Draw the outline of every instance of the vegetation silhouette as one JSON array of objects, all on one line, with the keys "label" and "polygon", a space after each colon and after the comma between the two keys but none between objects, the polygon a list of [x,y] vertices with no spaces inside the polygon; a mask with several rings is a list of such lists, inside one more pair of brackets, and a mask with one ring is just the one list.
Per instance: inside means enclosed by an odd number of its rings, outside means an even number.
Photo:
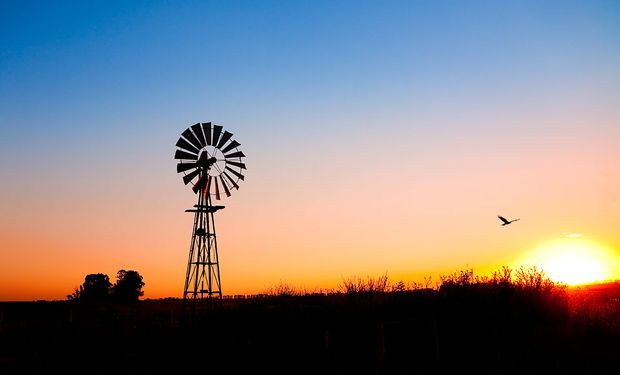
[{"label": "vegetation silhouette", "polygon": [[144,293],[142,289],[145,284],[141,275],[137,271],[120,269],[117,273],[117,282],[113,285],[110,283],[108,275],[100,273],[86,275],[84,283],[79,288],[75,288],[73,292],[67,296],[67,300],[87,302],[106,302],[129,303],[137,302]]},{"label": "vegetation silhouette", "polygon": [[75,289],[73,293],[67,296],[68,299],[73,300],[87,301],[91,302],[95,301],[99,302],[108,300],[112,284],[110,283],[108,275],[100,273],[95,274],[89,274],[85,276],[84,282],[80,287]]},{"label": "vegetation silhouette", "polygon": [[118,302],[130,303],[137,302],[144,293],[141,288],[146,284],[143,282],[143,278],[137,271],[120,269],[117,274],[117,280],[111,289],[111,296],[113,301]]},{"label": "vegetation silhouette", "polygon": [[552,282],[538,268],[512,270],[505,267],[487,276],[480,276],[468,269],[441,276],[436,282],[427,277],[422,283],[391,282],[387,276],[345,278],[336,290],[307,291],[282,283],[259,295],[224,298],[222,308],[210,311],[192,326],[180,326],[181,299],[142,300],[133,304],[103,304],[52,302],[0,304],[0,367],[4,373],[29,373],[61,369],[66,372],[67,362],[79,373],[152,373],[196,371],[261,374],[449,374],[458,373],[503,374],[617,374],[617,354],[620,350],[620,282],[588,287],[571,288]]}]

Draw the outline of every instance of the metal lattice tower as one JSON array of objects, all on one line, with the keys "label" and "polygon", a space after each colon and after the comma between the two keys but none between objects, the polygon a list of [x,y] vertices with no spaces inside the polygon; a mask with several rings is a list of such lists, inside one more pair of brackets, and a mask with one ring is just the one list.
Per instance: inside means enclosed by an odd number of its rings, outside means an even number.
[{"label": "metal lattice tower", "polygon": [[195,180],[192,189],[197,195],[197,205],[185,211],[195,214],[183,295],[183,311],[190,310],[192,317],[198,310],[203,311],[205,307],[213,307],[216,300],[221,303],[222,292],[214,213],[225,207],[212,204],[212,197],[220,201],[222,193],[229,197],[233,188],[238,189],[238,182],[245,178],[240,172],[247,167],[240,161],[245,155],[238,149],[239,143],[231,138],[233,134],[224,130],[221,126],[208,123],[198,123],[184,130],[176,145],[175,159],[181,160],[177,165],[177,173],[184,173],[183,180],[186,185]]},{"label": "metal lattice tower", "polygon": [[198,195],[198,202],[193,208],[185,211],[194,213],[194,222],[189,252],[189,256],[183,295],[184,309],[189,301],[191,311],[195,312],[197,308],[203,309],[206,299],[212,308],[214,298],[221,299],[221,283],[215,226],[214,213],[225,207],[212,205],[210,195],[202,193]]}]

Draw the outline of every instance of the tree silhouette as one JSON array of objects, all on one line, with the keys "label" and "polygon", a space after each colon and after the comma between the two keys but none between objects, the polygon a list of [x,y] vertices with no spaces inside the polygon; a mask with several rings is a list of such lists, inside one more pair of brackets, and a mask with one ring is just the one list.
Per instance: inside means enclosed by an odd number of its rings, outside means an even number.
[{"label": "tree silhouette", "polygon": [[143,282],[143,278],[137,271],[131,270],[126,270],[120,269],[117,274],[117,281],[112,288],[112,298],[118,302],[137,302],[144,293],[141,288],[146,284]]},{"label": "tree silhouette", "polygon": [[95,274],[89,274],[85,276],[84,282],[80,287],[75,289],[73,293],[66,297],[71,300],[94,301],[104,301],[108,299],[110,292],[111,283],[110,283],[108,275],[100,273]]}]

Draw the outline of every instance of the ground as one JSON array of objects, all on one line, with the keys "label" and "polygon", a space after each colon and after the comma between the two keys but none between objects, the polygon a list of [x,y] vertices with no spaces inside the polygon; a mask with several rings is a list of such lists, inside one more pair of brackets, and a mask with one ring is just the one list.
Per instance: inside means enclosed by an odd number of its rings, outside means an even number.
[{"label": "ground", "polygon": [[48,302],[0,302],[0,374],[17,374],[38,372],[95,374],[124,373],[176,373],[191,371],[231,373],[384,374],[435,374],[473,371],[479,374],[617,374],[617,355],[620,351],[620,282],[580,288],[522,289],[498,285],[465,285],[437,290],[423,289],[411,291],[259,296],[225,300],[222,307],[185,322],[181,318],[181,303],[178,299],[148,300],[133,304],[85,304],[66,301]]}]

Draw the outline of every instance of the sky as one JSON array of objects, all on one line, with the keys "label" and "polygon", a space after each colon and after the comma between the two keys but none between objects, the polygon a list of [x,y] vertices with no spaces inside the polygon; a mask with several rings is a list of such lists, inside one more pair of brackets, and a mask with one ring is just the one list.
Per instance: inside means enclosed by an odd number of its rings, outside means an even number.
[{"label": "sky", "polygon": [[[510,264],[548,243],[576,236],[606,250],[609,280],[620,277],[620,1],[187,1],[1,1],[0,14],[0,300],[63,299],[91,273],[107,273],[113,281],[118,269],[135,269],[145,278],[145,298],[181,297],[193,218],[185,211],[197,198],[176,173],[173,155],[180,132],[196,122],[215,122],[236,135],[247,163],[246,179],[216,216],[223,294],[259,293],[283,282],[307,290],[337,288],[344,278],[388,275],[391,280],[415,281],[471,267],[480,275]],[[497,215],[522,219],[502,228]]]}]

